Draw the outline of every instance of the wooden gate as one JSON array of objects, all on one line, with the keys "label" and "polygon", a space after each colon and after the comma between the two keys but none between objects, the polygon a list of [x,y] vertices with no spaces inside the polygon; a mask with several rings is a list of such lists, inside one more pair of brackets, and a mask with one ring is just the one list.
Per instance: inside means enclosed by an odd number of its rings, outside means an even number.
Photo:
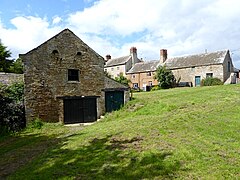
[{"label": "wooden gate", "polygon": [[78,98],[72,99],[74,98],[64,99],[64,123],[66,124],[77,123],[81,123],[92,122],[97,120],[97,111],[96,98],[90,97],[92,98],[85,97],[83,98]]}]

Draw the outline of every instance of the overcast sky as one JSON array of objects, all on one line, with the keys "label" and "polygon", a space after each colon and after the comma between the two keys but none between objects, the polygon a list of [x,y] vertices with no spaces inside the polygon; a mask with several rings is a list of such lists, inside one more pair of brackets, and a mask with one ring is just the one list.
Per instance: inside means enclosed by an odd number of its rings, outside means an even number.
[{"label": "overcast sky", "polygon": [[110,54],[113,58],[128,55],[130,47],[135,46],[138,51],[138,57],[147,60],[155,60],[159,59],[159,53],[160,49],[164,48],[168,50],[168,56],[172,57],[202,53],[206,50],[209,52],[226,49],[231,51],[234,64],[237,68],[240,68],[240,0],[100,0],[96,1],[92,0],[0,0],[0,38],[3,44],[8,47],[12,53],[12,57],[17,58],[19,54],[25,53],[39,45],[65,28],[69,28],[86,43],[102,56]]}]

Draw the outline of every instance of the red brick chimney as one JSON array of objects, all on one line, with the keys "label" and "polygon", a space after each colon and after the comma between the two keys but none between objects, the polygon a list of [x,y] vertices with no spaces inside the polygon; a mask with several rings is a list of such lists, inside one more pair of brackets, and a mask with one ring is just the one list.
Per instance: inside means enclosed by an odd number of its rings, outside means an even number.
[{"label": "red brick chimney", "polygon": [[165,49],[161,49],[160,52],[160,63],[163,64],[167,59],[167,50]]},{"label": "red brick chimney", "polygon": [[111,59],[111,55],[107,54],[109,55],[106,55],[106,61],[110,60]]},{"label": "red brick chimney", "polygon": [[133,65],[138,62],[139,62],[139,61],[137,57],[137,48],[135,47],[131,47],[130,50],[130,54],[132,57],[132,65]]}]

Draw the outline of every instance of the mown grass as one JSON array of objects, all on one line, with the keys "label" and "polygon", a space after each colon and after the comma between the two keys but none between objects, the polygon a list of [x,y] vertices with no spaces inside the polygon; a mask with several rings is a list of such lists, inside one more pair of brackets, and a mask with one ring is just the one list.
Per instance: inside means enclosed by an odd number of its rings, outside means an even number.
[{"label": "mown grass", "polygon": [[0,143],[0,176],[12,179],[174,179],[240,179],[240,85],[228,85],[224,86],[174,89],[133,94],[135,99],[120,110],[106,115],[103,120],[87,127],[65,127],[59,124],[45,124],[41,130],[28,130],[16,136],[3,139]]}]

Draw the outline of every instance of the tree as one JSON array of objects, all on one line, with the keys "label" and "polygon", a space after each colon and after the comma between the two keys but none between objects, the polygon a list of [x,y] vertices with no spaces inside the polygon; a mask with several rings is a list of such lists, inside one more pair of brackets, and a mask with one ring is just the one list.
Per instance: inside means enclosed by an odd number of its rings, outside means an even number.
[{"label": "tree", "polygon": [[159,86],[164,89],[167,89],[173,87],[175,82],[175,78],[171,70],[166,68],[166,66],[159,66],[156,71],[155,77],[154,78],[159,82]]},{"label": "tree", "polygon": [[13,60],[12,60],[6,59],[10,57],[11,57],[11,53],[8,49],[7,51],[7,47],[4,46],[1,42],[0,40],[0,71],[6,72],[10,72],[10,67],[13,63]]},{"label": "tree", "polygon": [[129,86],[129,84],[131,81],[125,77],[124,77],[122,73],[120,73],[120,76],[115,78],[115,80],[122,84],[127,85],[125,86]]},{"label": "tree", "polygon": [[12,67],[11,65],[9,69],[10,71],[11,72],[19,74],[22,74],[23,72],[23,65],[22,60],[23,59],[19,58],[15,61],[14,62],[12,65]]}]

